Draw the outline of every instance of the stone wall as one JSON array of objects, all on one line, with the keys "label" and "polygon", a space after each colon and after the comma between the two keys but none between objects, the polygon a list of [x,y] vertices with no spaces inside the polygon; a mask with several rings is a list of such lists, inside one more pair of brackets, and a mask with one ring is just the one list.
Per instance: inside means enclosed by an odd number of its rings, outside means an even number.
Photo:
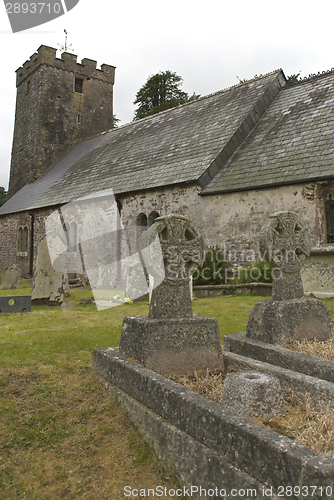
[{"label": "stone wall", "polygon": [[[137,217],[144,213],[148,218],[154,211],[163,216],[173,213],[183,215],[191,219],[197,230],[203,235],[208,246],[215,244],[223,250],[224,259],[233,266],[245,265],[247,261],[259,260],[259,236],[260,230],[269,215],[277,211],[288,210],[295,212],[313,235],[312,247],[321,249],[316,258],[317,262],[332,262],[334,250],[333,246],[326,244],[326,231],[324,213],[324,201],[323,190],[333,188],[327,185],[312,183],[217,195],[203,197],[199,195],[201,188],[195,184],[163,188],[119,196],[119,201],[122,206],[121,215],[122,223],[126,229],[137,227]],[[16,256],[16,235],[19,225],[27,225],[30,239],[31,217],[27,211],[22,213],[0,217],[0,229],[2,236],[0,245],[1,253],[1,264],[0,271],[13,262],[17,262],[21,267],[24,276],[29,272],[30,245],[28,251],[28,256]],[[38,241],[45,231],[44,220],[54,209],[42,209],[33,211],[34,217],[34,242]],[[334,293],[332,278],[333,272],[330,264],[321,286],[325,286],[327,293]],[[74,210],[68,221],[75,220],[79,225],[84,212],[80,209]],[[127,242],[124,235],[121,245],[123,255],[126,254]],[[90,214],[94,213],[93,202],[85,208]],[[106,202],[103,211],[109,212],[108,203]],[[312,272],[313,280],[317,279],[317,273]],[[125,277],[123,272],[119,280],[124,282]],[[307,292],[312,291],[312,286],[308,285]],[[324,259],[322,252],[328,250]],[[101,270],[104,264],[100,262]]]},{"label": "stone wall", "polygon": [[[33,227],[33,249],[34,253],[33,264],[33,270],[35,265],[37,246],[38,242],[45,232],[45,218],[55,209],[41,209],[30,212],[25,211],[14,214],[5,215],[0,217],[0,232],[1,236],[0,243],[0,253],[1,257],[0,264],[0,272],[3,272],[7,266],[15,262],[22,271],[22,277],[26,278],[30,276],[31,268],[31,245],[32,239],[30,235]],[[28,227],[28,245],[27,252],[21,255],[17,250],[17,235],[19,227]]]},{"label": "stone wall", "polygon": [[[272,213],[280,211],[291,211],[296,213],[300,219],[309,229],[312,236],[312,255],[306,262],[303,273],[307,287],[306,291],[310,293],[312,289],[325,292],[329,296],[334,296],[333,267],[327,263],[334,261],[334,246],[326,243],[326,226],[324,204],[330,192],[334,193],[334,183],[330,181],[323,183],[305,183],[259,190],[204,196],[200,196],[201,188],[196,184],[165,188],[138,193],[121,197],[122,207],[122,221],[124,225],[135,225],[137,216],[144,213],[148,218],[153,211],[158,212],[160,216],[176,213],[190,218],[195,226],[204,237],[207,245],[216,245],[223,250],[223,259],[233,267],[248,265],[247,262],[259,260],[261,256],[259,250],[259,237],[262,226]],[[319,274],[314,265],[314,259],[317,263],[326,262],[326,270]],[[325,258],[323,250],[327,250]],[[307,266],[313,266],[310,271]]]},{"label": "stone wall", "polygon": [[260,229],[271,213],[286,210],[295,212],[309,229],[313,237],[312,246],[319,245],[325,241],[325,226],[322,200],[317,195],[317,185],[313,183],[278,187],[269,189],[255,190],[200,197],[201,188],[196,184],[152,190],[121,197],[122,207],[122,223],[135,225],[137,216],[143,212],[148,218],[151,212],[157,211],[161,217],[173,213],[189,217],[199,231],[203,234],[208,245],[216,244],[221,248],[226,250],[226,256],[231,258],[236,255],[241,262],[247,258],[258,257],[259,249],[258,245]]},{"label": "stone wall", "polygon": [[30,241],[31,218],[27,212],[21,212],[23,213],[11,214],[0,217],[0,230],[1,234],[0,243],[1,265],[1,272],[4,272],[5,268],[13,263],[16,263],[22,271],[22,276],[25,277],[29,275],[29,262],[30,244],[28,243],[28,250],[27,255],[19,256],[17,250],[17,233],[19,227],[28,227],[28,242]]}]

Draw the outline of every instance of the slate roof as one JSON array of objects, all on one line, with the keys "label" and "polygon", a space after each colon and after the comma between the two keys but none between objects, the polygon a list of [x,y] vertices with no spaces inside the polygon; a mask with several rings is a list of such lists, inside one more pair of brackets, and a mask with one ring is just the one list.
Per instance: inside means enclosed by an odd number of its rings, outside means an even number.
[{"label": "slate roof", "polygon": [[329,73],[283,88],[259,122],[240,147],[230,158],[225,165],[215,176],[203,190],[204,195],[288,184],[292,184],[300,182],[325,179],[334,177],[334,72]]},{"label": "slate roof", "polygon": [[212,177],[212,166],[222,150],[227,144],[227,150],[234,150],[259,120],[260,116],[270,104],[286,80],[281,70],[272,73],[186,104],[112,130],[97,137],[76,145],[51,167],[48,172],[33,184],[25,186],[0,208],[0,214],[11,213],[66,203],[98,191],[112,188],[114,193],[118,194],[175,184],[192,182],[202,179],[202,186]]}]

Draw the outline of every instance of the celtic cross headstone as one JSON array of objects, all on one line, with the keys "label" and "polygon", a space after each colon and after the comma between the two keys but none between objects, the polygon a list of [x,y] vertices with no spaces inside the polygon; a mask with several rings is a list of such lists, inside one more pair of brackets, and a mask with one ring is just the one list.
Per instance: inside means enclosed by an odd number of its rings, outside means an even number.
[{"label": "celtic cross headstone", "polygon": [[263,256],[271,265],[273,269],[273,290],[271,299],[264,299],[256,303],[250,314],[246,332],[246,336],[253,339],[274,344],[283,345],[292,340],[311,339],[322,341],[333,337],[333,330],[330,313],[324,302],[304,296],[301,269],[306,257],[310,254],[310,237],[307,228],[302,224],[297,215],[291,212],[284,211],[272,214],[261,232],[260,243],[260,249]]},{"label": "celtic cross headstone", "polygon": [[[146,267],[147,271],[159,285],[153,288],[149,316],[155,318],[164,318],[189,317],[193,316],[189,281],[191,276],[203,262],[205,254],[205,247],[203,239],[188,219],[182,216],[169,216],[156,219],[155,224],[142,235],[141,245],[143,250],[147,249],[145,256]],[[161,247],[161,259],[156,259],[157,245]]]},{"label": "celtic cross headstone", "polygon": [[189,282],[191,276],[204,259],[205,249],[203,238],[187,218],[177,215],[157,218],[155,222],[141,237],[141,256],[146,275],[153,277],[154,284],[149,312],[148,316],[126,316],[123,321],[120,349],[121,353],[164,375],[175,374],[190,374],[196,370],[215,369],[222,368],[221,356],[222,352],[217,319],[193,315]]},{"label": "celtic cross headstone", "polygon": [[284,300],[304,297],[304,293],[301,274],[301,269],[306,257],[310,255],[310,239],[308,230],[300,221],[295,213],[286,211],[272,214],[262,231],[260,241],[260,249],[261,253],[271,265],[274,271],[273,290],[272,296],[273,300]]}]

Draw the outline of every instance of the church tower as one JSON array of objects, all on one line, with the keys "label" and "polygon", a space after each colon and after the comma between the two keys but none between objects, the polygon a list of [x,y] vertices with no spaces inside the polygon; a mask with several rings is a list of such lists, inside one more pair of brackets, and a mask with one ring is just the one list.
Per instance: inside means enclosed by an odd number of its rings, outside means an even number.
[{"label": "church tower", "polygon": [[77,56],[66,52],[62,53],[61,58],[56,58],[56,49],[42,45],[35,54],[16,71],[17,96],[9,187],[9,197],[13,196],[22,187],[36,180],[45,172],[73,145],[85,139],[99,134],[113,127],[113,90],[115,67],[103,64],[100,69],[96,69],[96,61],[84,58],[81,63],[77,63]]}]

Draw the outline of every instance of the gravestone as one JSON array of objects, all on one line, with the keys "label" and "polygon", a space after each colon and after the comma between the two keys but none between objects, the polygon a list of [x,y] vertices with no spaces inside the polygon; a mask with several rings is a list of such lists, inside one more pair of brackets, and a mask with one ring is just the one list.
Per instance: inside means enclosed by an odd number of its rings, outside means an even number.
[{"label": "gravestone", "polygon": [[187,218],[175,215],[157,218],[154,224],[142,234],[141,243],[142,260],[145,264],[147,273],[154,278],[154,286],[148,316],[124,317],[120,347],[121,353],[164,375],[192,373],[194,370],[213,369],[221,368],[221,346],[217,319],[193,315],[189,281],[192,274],[203,262],[205,253],[204,241]]},{"label": "gravestone", "polygon": [[272,418],[286,415],[286,410],[279,379],[267,374],[255,370],[228,374],[225,379],[221,402],[223,409],[227,409],[239,415],[243,415],[252,418]]},{"label": "gravestone", "polygon": [[306,257],[310,252],[310,238],[307,228],[299,221],[297,214],[285,211],[272,214],[261,232],[260,245],[261,254],[271,265],[273,269],[273,291],[271,299],[264,299],[256,303],[250,314],[246,332],[246,336],[259,341],[280,345],[284,345],[291,340],[297,340],[306,339],[323,341],[333,337],[333,330],[330,313],[324,302],[304,296],[301,274],[301,267]]},{"label": "gravestone", "polygon": [[74,304],[72,302],[68,301],[67,302],[63,302],[61,305],[61,310],[64,312],[71,311],[75,309]]},{"label": "gravestone", "polygon": [[[43,236],[39,241],[37,249],[36,268],[33,279],[31,296],[33,305],[61,305],[65,295],[69,294],[69,288],[65,262],[66,248],[66,244],[55,231],[50,231]],[[59,255],[57,262],[56,269],[52,266],[49,250],[52,252],[52,255]]]},{"label": "gravestone", "polygon": [[6,268],[2,278],[1,287],[1,289],[7,290],[14,289],[18,289],[19,287],[20,280],[21,276],[21,269],[14,263],[11,264],[11,265]]}]

